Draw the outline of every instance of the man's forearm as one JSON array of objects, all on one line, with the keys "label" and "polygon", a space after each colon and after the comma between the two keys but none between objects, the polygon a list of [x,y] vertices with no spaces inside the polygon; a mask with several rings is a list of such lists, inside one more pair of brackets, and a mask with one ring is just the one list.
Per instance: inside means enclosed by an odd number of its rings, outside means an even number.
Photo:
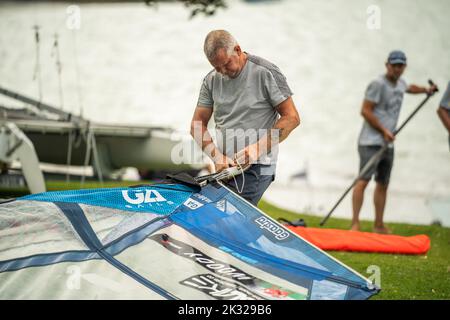
[{"label": "man's forearm", "polygon": [[409,93],[416,94],[427,93],[428,91],[426,87],[419,86],[412,84],[408,87],[408,88],[407,92]]},{"label": "man's forearm", "polygon": [[258,143],[259,156],[270,153],[271,150],[278,144],[285,140],[294,129],[300,124],[300,120],[297,118],[289,117],[285,117],[281,116],[277,121],[272,129],[267,131],[267,134],[262,137],[257,143]]},{"label": "man's forearm", "polygon": [[380,122],[376,116],[371,112],[367,112],[369,111],[365,112],[362,112],[362,115],[365,120],[375,129],[381,133],[384,134],[384,133],[386,129]]},{"label": "man's forearm", "polygon": [[193,138],[196,142],[201,148],[203,152],[207,154],[209,158],[215,162],[224,155],[219,151],[214,142],[206,126],[201,123],[202,122],[198,122],[191,125],[191,134]]},{"label": "man's forearm", "polygon": [[280,143],[286,139],[289,135],[300,123],[299,119],[298,118],[288,117],[280,117],[273,127],[273,129],[278,130],[278,143]]}]

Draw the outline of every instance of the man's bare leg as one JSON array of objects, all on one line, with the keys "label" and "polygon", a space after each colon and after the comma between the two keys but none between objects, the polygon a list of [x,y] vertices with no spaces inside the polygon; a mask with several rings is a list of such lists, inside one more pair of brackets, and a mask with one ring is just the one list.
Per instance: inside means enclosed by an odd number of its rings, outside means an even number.
[{"label": "man's bare leg", "polygon": [[383,219],[385,206],[386,202],[388,185],[384,185],[377,182],[374,194],[375,217],[374,232],[379,233],[386,234],[390,233],[390,230],[384,226]]},{"label": "man's bare leg", "polygon": [[352,203],[353,207],[353,217],[352,221],[351,230],[355,231],[359,231],[360,227],[359,216],[361,208],[363,203],[364,197],[364,193],[365,189],[369,182],[370,181],[362,180],[358,180],[353,189]]}]

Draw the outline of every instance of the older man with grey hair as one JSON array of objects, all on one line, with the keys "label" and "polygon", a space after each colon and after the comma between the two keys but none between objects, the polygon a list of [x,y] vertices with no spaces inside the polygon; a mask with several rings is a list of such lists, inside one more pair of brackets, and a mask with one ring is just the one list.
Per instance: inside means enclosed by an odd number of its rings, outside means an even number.
[{"label": "older man with grey hair", "polygon": [[[264,59],[243,51],[232,35],[224,30],[210,31],[205,40],[204,53],[214,69],[209,72],[203,80],[197,104],[191,124],[191,134],[202,149],[213,161],[217,172],[233,166],[250,166],[243,174],[228,182],[228,186],[235,191],[239,191],[244,198],[256,205],[274,178],[277,158],[277,145],[286,138],[300,123],[300,118],[292,99],[292,94],[285,77],[277,66]],[[216,129],[216,144],[213,140],[207,127],[213,113]]]}]

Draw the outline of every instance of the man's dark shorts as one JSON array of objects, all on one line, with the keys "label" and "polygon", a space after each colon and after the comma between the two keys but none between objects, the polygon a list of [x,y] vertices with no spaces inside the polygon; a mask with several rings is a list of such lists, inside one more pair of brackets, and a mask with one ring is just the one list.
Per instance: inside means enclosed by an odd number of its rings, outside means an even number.
[{"label": "man's dark shorts", "polygon": [[[225,183],[230,189],[244,198],[256,206],[259,201],[266,190],[269,186],[275,179],[275,175],[269,174],[271,175],[266,174],[268,166],[259,164],[254,164],[242,174],[235,177],[237,183],[235,183],[234,179],[231,179]],[[245,179],[243,191],[242,189],[243,179],[243,175],[245,175]],[[239,189],[243,193],[239,193],[237,189]]]},{"label": "man's dark shorts", "polygon": [[[370,181],[373,175],[375,174],[375,181],[381,184],[386,186],[389,184],[390,176],[393,164],[394,156],[394,148],[387,148],[387,149],[378,163],[372,166],[361,178],[363,180]],[[360,164],[359,171],[361,172],[362,169],[366,164],[373,156],[376,152],[382,148],[381,146],[358,146],[358,151],[360,159]]]}]

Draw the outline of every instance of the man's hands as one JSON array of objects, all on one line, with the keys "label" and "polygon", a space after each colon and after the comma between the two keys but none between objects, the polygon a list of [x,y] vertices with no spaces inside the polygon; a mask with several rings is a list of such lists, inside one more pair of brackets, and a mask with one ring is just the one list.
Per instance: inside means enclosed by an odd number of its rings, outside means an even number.
[{"label": "man's hands", "polygon": [[256,163],[256,162],[259,158],[260,154],[259,153],[259,148],[258,143],[256,143],[248,146],[236,153],[235,158],[235,160],[236,164],[240,164],[242,166],[246,166],[250,164]]},{"label": "man's hands", "polygon": [[407,90],[408,93],[415,94],[420,94],[425,93],[429,95],[430,95],[437,91],[438,87],[434,84],[430,85],[428,88],[423,86],[419,86],[414,84],[410,84]]},{"label": "man's hands", "polygon": [[224,155],[218,155],[218,156],[214,158],[214,164],[216,172],[220,172],[227,168],[232,167],[236,165],[235,161],[228,157]]},{"label": "man's hands", "polygon": [[259,152],[258,143],[256,143],[248,146],[236,153],[233,159],[221,154],[217,157],[215,157],[214,161],[216,172],[219,172],[227,168],[239,165],[243,167],[256,163],[259,158]]},{"label": "man's hands", "polygon": [[368,123],[382,134],[385,141],[389,143],[394,141],[395,137],[393,133],[389,130],[384,127],[376,116],[375,116],[373,111],[375,107],[375,102],[370,101],[365,99],[363,102],[363,105],[361,110],[361,114]]},{"label": "man's hands", "polygon": [[393,142],[395,139],[395,137],[393,133],[387,129],[384,129],[382,132],[384,140],[388,142]]},{"label": "man's hands", "polygon": [[437,91],[438,89],[437,85],[434,84],[432,85],[428,88],[426,89],[426,93],[430,95]]}]

